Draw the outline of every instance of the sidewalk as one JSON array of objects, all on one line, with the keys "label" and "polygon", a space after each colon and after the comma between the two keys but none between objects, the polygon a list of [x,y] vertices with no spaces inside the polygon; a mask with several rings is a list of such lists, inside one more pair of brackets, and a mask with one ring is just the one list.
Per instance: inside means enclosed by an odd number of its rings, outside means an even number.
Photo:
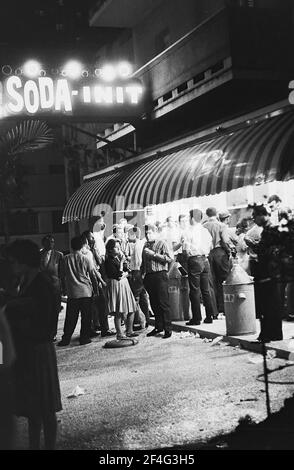
[{"label": "sidewalk", "polygon": [[[223,341],[228,343],[233,346],[239,346],[247,350],[253,351],[258,353],[262,353],[262,345],[255,342],[260,332],[260,324],[258,319],[256,323],[256,333],[254,334],[238,336],[227,336],[226,331],[226,325],[225,318],[214,320],[212,324],[202,324],[198,326],[187,326],[185,321],[172,321],[172,329],[175,331],[189,331],[194,333],[198,333],[200,337],[212,339],[221,336],[223,337]],[[284,339],[281,341],[274,341],[266,344],[266,350],[273,350],[276,352],[276,356],[288,360],[294,360],[294,322],[283,321],[283,335]],[[151,317],[150,324],[154,326],[154,317]]]},{"label": "sidewalk", "polygon": [[[260,331],[260,322],[256,320],[256,333],[254,334],[237,336],[228,336],[226,333],[226,325],[225,318],[214,320],[212,324],[202,324],[198,326],[190,326],[186,325],[186,321],[172,321],[172,329],[175,331],[189,331],[193,333],[198,333],[203,338],[213,339],[220,336],[223,336],[223,341],[228,343],[233,346],[239,346],[244,349],[259,353],[262,353],[262,345],[256,341]],[[276,357],[288,360],[294,360],[294,322],[283,321],[283,335],[284,339],[281,341],[273,341],[265,345],[267,351],[272,350],[276,352]],[[150,317],[150,325],[154,326],[154,317]],[[205,318],[205,312],[202,306],[202,318]],[[62,297],[62,303],[67,301],[66,297]]]}]

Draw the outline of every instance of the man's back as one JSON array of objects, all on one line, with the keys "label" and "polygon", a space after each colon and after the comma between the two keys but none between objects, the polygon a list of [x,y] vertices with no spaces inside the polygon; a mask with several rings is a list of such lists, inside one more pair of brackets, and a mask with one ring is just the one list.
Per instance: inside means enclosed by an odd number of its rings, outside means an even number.
[{"label": "man's back", "polygon": [[225,243],[229,246],[229,237],[228,235],[226,226],[215,218],[209,218],[204,224],[203,222],[203,227],[205,227],[209,232],[212,238],[212,244],[213,248],[219,248],[219,247],[223,248],[223,244]]},{"label": "man's back", "polygon": [[67,294],[69,298],[76,298],[91,297],[93,292],[92,283],[90,278],[90,274],[93,269],[93,265],[87,257],[79,252],[75,252],[65,256],[63,261],[65,281]]}]

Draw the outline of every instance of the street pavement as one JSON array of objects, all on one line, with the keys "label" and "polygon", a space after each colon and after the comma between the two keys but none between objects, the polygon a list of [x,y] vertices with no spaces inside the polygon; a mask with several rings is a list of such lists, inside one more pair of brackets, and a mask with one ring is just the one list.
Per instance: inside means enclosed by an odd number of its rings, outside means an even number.
[{"label": "street pavement", "polygon": [[[170,339],[163,339],[162,335],[146,338],[146,329],[139,337],[138,345],[117,349],[107,349],[102,346],[110,339],[98,336],[88,345],[80,346],[78,342],[79,322],[70,346],[62,348],[56,347],[62,396],[63,410],[58,413],[58,432],[57,449],[131,450],[178,448],[187,445],[196,450],[212,439],[234,431],[240,419],[249,415],[255,422],[263,421],[267,417],[262,355],[243,349],[241,344],[231,346],[226,338],[213,342],[211,337],[201,338],[196,332],[186,331],[174,332]],[[272,356],[267,359],[270,372],[270,404],[272,412],[278,412],[282,407],[285,399],[292,397],[294,390],[293,370],[294,362]],[[27,448],[27,427],[25,419],[19,418],[16,449]],[[220,320],[211,325],[205,325],[205,330],[215,337],[223,333],[224,322]],[[65,314],[65,309],[60,313],[58,336],[60,340]],[[79,386],[85,393],[73,398],[67,398]]]}]

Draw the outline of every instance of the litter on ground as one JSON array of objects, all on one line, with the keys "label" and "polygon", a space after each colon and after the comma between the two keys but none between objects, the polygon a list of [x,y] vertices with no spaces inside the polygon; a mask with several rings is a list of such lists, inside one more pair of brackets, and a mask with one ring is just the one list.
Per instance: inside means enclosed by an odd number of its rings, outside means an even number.
[{"label": "litter on ground", "polygon": [[259,364],[263,362],[263,357],[260,355],[253,355],[255,356],[251,356],[248,358],[248,362],[254,364]]},{"label": "litter on ground", "polygon": [[277,357],[277,355],[276,351],[272,350],[268,350],[266,354],[266,358],[267,360],[271,360]]},{"label": "litter on ground", "polygon": [[180,338],[193,338],[194,336],[194,334],[189,331],[183,331],[178,334]]},{"label": "litter on ground", "polygon": [[66,397],[68,398],[74,398],[85,394],[85,390],[77,385],[73,391]]},{"label": "litter on ground", "polygon": [[219,336],[215,338],[214,338],[211,344],[211,346],[214,346],[218,344],[223,340],[223,336]]}]

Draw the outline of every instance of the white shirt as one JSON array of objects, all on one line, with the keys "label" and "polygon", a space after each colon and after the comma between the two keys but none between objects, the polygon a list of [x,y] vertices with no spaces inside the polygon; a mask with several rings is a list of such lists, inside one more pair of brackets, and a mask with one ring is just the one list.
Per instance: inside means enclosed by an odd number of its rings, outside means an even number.
[{"label": "white shirt", "polygon": [[187,252],[188,256],[200,256],[202,255],[207,256],[212,248],[212,238],[208,230],[204,228],[202,224],[198,223],[189,228],[184,235],[184,239],[183,250]]},{"label": "white shirt", "polygon": [[167,227],[164,228],[161,235],[161,239],[165,240],[168,246],[170,252],[173,256],[173,243],[177,243],[179,237],[178,232],[178,228],[176,227],[172,227],[172,228],[167,226]]},{"label": "white shirt", "polygon": [[99,231],[101,232],[93,232],[93,235],[95,239],[95,244],[96,248],[99,253],[99,255],[105,257],[106,251],[105,245],[103,239],[103,232]]},{"label": "white shirt", "polygon": [[133,270],[140,270],[140,269],[142,262],[142,253],[145,242],[144,240],[136,239],[136,241],[134,242],[129,242],[128,247],[128,253],[130,257],[130,269]]}]

